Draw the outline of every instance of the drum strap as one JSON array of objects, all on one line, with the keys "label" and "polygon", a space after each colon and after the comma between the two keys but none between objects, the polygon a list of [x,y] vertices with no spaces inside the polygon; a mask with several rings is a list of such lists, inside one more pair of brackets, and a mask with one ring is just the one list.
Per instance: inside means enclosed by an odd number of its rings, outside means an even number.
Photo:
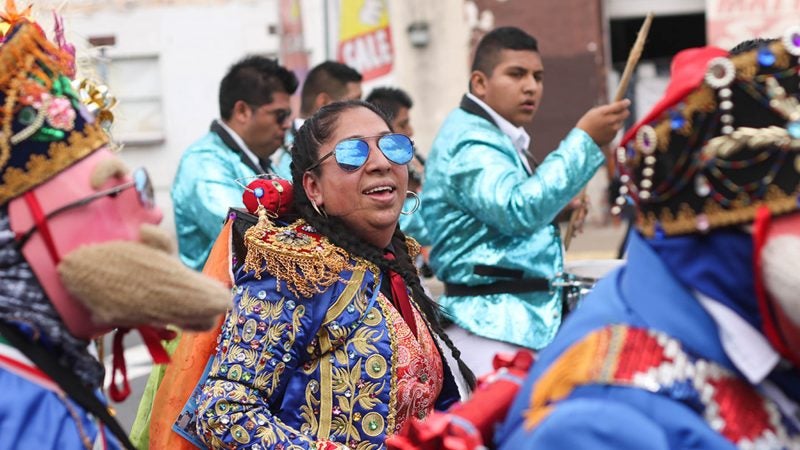
[{"label": "drum strap", "polygon": [[532,278],[528,279],[524,279],[504,281],[500,281],[493,283],[473,286],[458,284],[444,283],[444,293],[448,296],[479,296],[497,294],[513,294],[531,292],[540,292],[549,291],[550,287],[549,280],[542,278]]},{"label": "drum strap", "polygon": [[444,293],[448,296],[479,296],[497,294],[514,294],[530,292],[538,292],[549,291],[551,287],[549,279],[543,278],[523,278],[524,273],[522,270],[505,268],[496,266],[480,265],[474,265],[473,272],[475,275],[510,279],[498,281],[492,283],[472,286],[471,285],[447,283],[444,284]]}]

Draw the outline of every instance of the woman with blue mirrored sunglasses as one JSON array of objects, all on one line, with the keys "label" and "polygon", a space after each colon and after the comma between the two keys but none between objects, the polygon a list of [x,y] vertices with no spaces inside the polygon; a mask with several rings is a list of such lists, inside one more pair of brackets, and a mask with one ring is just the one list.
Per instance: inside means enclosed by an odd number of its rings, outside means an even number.
[{"label": "woman with blue mirrored sunglasses", "polygon": [[369,141],[376,140],[377,146],[389,162],[400,165],[408,164],[413,157],[413,141],[407,136],[395,133],[383,135],[346,139],[339,142],[335,145],[334,150],[326,154],[305,170],[310,171],[314,169],[333,155],[338,165],[345,171],[350,172],[356,171],[364,165],[369,157],[370,147]]},{"label": "woman with blue mirrored sunglasses", "polygon": [[[270,218],[263,208],[257,224],[244,233],[245,263],[236,275],[233,307],[225,321],[214,362],[196,403],[197,429],[213,448],[233,442],[270,447],[325,448],[356,447],[385,448],[385,439],[412,418],[421,418],[459,399],[454,373],[463,373],[469,385],[475,379],[465,365],[445,370],[444,352],[449,350],[457,361],[461,355],[443,331],[434,301],[425,293],[412,260],[420,245],[403,234],[397,224],[407,193],[408,170],[405,165],[412,159],[412,141],[403,135],[393,133],[383,114],[369,103],[356,101],[332,103],[319,110],[298,130],[292,152],[292,205],[295,215]],[[245,389],[254,401],[240,402]],[[256,356],[252,358],[232,358],[236,354]]]}]

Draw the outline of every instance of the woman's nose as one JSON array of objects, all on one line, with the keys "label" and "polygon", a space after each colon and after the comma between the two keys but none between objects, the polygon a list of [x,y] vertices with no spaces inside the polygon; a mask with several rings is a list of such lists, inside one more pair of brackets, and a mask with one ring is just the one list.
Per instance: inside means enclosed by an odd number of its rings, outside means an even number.
[{"label": "woman's nose", "polygon": [[368,170],[389,170],[391,167],[391,163],[385,156],[378,146],[376,142],[372,142],[370,145],[370,150],[366,164]]}]

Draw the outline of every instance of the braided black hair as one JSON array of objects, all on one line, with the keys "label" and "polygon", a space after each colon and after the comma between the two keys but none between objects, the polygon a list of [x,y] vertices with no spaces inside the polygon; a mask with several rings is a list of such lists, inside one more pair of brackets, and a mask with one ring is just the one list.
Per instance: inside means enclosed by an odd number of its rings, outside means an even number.
[{"label": "braided black hair", "polygon": [[[416,269],[407,251],[406,238],[398,226],[395,230],[391,240],[395,253],[395,260],[384,259],[383,250],[365,242],[354,236],[339,218],[333,216],[321,217],[313,207],[303,187],[303,177],[306,169],[318,161],[320,146],[331,137],[340,114],[348,110],[359,108],[365,108],[375,113],[391,128],[391,126],[383,113],[373,105],[359,100],[337,102],[326,105],[305,122],[296,134],[293,148],[291,169],[294,187],[293,204],[299,215],[337,246],[376,265],[383,271],[393,271],[401,275],[406,284],[410,289],[424,319],[429,323],[431,328],[449,348],[453,357],[457,361],[460,371],[471,390],[475,385],[475,376],[461,359],[461,354],[444,331],[441,322],[441,312],[437,303],[426,294],[422,286]],[[314,170],[318,175],[320,170],[318,166]]]}]

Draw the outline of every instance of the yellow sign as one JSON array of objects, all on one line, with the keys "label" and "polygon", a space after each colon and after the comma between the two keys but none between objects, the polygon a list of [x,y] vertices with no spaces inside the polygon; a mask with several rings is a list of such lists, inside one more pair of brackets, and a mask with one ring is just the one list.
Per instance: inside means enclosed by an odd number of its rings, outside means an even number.
[{"label": "yellow sign", "polygon": [[389,20],[387,0],[340,0],[340,13],[339,42],[337,52],[337,59],[359,71],[363,76],[365,81],[385,75],[391,71],[394,57]]}]

